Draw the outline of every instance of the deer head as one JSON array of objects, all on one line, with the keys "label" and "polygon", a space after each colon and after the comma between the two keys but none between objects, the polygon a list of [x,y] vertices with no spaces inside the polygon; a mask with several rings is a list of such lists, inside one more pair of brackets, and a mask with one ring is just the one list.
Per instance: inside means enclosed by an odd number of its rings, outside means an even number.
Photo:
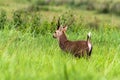
[{"label": "deer head", "polygon": [[57,26],[57,30],[54,32],[53,37],[58,39],[59,41],[59,37],[66,32],[67,28],[67,26],[61,26],[60,23],[60,17],[58,20]]}]

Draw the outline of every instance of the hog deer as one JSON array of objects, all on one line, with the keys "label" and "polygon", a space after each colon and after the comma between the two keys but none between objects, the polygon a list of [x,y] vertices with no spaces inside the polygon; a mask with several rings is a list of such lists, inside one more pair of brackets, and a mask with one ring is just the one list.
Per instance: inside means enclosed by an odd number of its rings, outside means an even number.
[{"label": "hog deer", "polygon": [[65,34],[66,30],[67,30],[67,26],[61,26],[60,24],[60,20],[58,20],[57,27],[57,29],[53,35],[54,38],[58,38],[57,39],[59,43],[59,46],[63,51],[71,53],[76,57],[80,57],[78,58],[85,56],[90,57],[91,55],[92,49],[92,45],[90,41],[90,33],[88,33],[87,38],[87,40],[73,41],[68,40]]}]

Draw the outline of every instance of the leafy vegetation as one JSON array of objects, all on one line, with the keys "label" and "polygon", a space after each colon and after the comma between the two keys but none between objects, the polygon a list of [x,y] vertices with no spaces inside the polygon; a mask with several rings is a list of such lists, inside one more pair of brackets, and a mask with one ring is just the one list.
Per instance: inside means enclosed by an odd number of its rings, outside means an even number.
[{"label": "leafy vegetation", "polygon": [[[0,15],[0,79],[3,80],[39,80],[105,80],[120,80],[120,75],[119,77],[120,71],[119,67],[120,65],[120,56],[119,52],[120,48],[119,42],[120,43],[119,35],[120,35],[119,27],[120,23],[119,22],[120,20],[119,15],[104,14],[100,14],[96,13],[95,7],[87,7],[95,11],[89,11],[85,10],[86,5],[88,6],[87,2],[93,1],[92,0],[86,1],[86,3],[82,0],[82,10],[78,7],[74,6],[74,5],[78,5],[77,0],[74,0],[70,2],[66,0],[61,0],[66,2],[64,3],[58,1],[57,3],[52,2],[45,4],[44,0],[36,3],[37,0],[8,0],[12,3],[8,5],[7,0],[3,0],[5,1],[0,1],[1,6]],[[62,25],[69,25],[66,34],[69,40],[86,40],[87,34],[90,30],[91,34],[92,32],[91,41],[93,45],[93,50],[91,58],[88,60],[84,58],[76,58],[70,54],[64,52],[59,48],[57,40],[52,37],[53,33],[56,29],[56,24],[59,17],[60,17]],[[113,10],[118,9],[114,6]],[[95,0],[94,4],[99,1]],[[70,4],[74,4],[72,7]],[[100,12],[104,12],[101,9]],[[85,4],[83,8],[83,3]],[[107,13],[111,12],[109,10]],[[116,13],[115,11],[112,13]],[[48,1],[50,0],[45,0]],[[106,4],[101,4],[104,5]]]}]

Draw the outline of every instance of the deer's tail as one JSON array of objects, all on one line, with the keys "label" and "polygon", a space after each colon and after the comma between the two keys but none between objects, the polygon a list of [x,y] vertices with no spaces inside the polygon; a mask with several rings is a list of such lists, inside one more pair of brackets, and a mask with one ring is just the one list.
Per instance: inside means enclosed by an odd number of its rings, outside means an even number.
[{"label": "deer's tail", "polygon": [[90,31],[87,35],[87,42],[89,51],[88,54],[90,57],[92,50],[92,44],[90,43],[91,33]]},{"label": "deer's tail", "polygon": [[87,41],[90,41],[91,36],[91,32],[90,31],[87,35]]}]

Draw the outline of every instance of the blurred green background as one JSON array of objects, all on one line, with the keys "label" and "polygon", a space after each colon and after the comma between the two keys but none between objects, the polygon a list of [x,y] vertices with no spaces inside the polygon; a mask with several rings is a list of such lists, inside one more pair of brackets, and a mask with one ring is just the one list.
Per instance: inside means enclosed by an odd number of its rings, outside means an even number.
[{"label": "blurred green background", "polygon": [[[119,80],[120,78],[120,51],[119,53],[120,47],[120,0],[0,0],[0,80]],[[64,52],[59,48],[58,41],[52,38],[52,36],[55,31],[58,18],[60,18],[61,25],[69,25],[66,34],[69,40],[86,40],[87,34],[88,32],[92,32],[91,41],[93,45],[93,49],[92,54],[89,60],[82,58],[78,59],[71,55]]]}]

